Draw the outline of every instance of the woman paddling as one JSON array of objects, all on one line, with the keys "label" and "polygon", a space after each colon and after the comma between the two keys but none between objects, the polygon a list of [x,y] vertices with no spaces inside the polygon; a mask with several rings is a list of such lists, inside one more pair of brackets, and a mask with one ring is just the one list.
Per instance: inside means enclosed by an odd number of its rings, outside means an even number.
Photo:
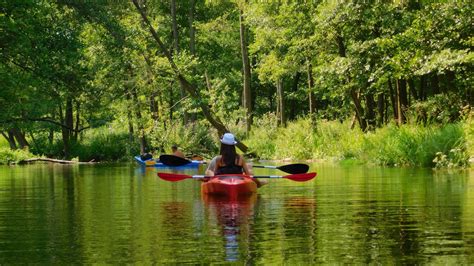
[{"label": "woman paddling", "polygon": [[[208,166],[206,173],[205,171],[206,176],[211,176],[225,174],[240,174],[253,175],[252,171],[246,163],[243,157],[236,153],[235,145],[238,144],[233,134],[229,133],[225,133],[220,141],[221,141],[220,154],[212,159]],[[266,184],[256,179],[253,179],[256,184],[259,187]]]}]

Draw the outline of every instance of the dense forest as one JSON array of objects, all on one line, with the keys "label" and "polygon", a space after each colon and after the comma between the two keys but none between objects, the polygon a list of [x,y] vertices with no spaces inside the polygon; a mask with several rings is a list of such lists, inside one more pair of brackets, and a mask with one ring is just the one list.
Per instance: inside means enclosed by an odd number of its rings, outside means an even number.
[{"label": "dense forest", "polygon": [[379,3],[360,1],[202,1],[196,0],[68,1],[18,1],[1,1],[0,8],[0,130],[6,147],[0,151],[4,157],[16,150],[31,154],[60,158],[103,161],[124,160],[150,149],[157,153],[167,152],[171,144],[178,144],[185,152],[209,156],[217,151],[217,137],[227,131],[235,132],[242,141],[239,146],[240,151],[263,158],[282,159],[355,158],[383,164],[434,165],[465,165],[474,153],[473,83],[474,7],[470,1],[398,1]]}]

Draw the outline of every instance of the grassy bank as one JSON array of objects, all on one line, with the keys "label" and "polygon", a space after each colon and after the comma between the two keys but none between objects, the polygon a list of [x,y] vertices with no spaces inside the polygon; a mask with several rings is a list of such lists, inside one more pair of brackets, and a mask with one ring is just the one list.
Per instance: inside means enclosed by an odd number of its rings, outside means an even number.
[{"label": "grassy bank", "polygon": [[[350,122],[320,121],[313,127],[309,119],[301,119],[290,123],[284,128],[277,127],[275,115],[268,115],[255,120],[251,134],[245,139],[244,127],[237,125],[230,129],[250,148],[249,152],[256,153],[260,159],[319,160],[342,161],[349,160],[367,164],[398,166],[444,167],[462,167],[467,165],[470,157],[474,157],[474,120],[472,113],[461,122],[454,124],[425,126],[417,124],[408,124],[399,127],[393,124],[367,133],[361,132],[358,128],[350,129]],[[133,155],[139,154],[139,146],[137,142],[130,142],[127,131],[116,127],[105,127],[86,131],[77,142],[71,146],[72,157],[80,161],[130,161]],[[150,133],[147,138],[159,153],[167,153],[171,144],[178,144],[185,153],[203,155],[208,158],[218,153],[218,141],[216,132],[204,123],[197,123],[191,126],[184,127],[180,125],[169,127],[166,131]],[[58,135],[51,144],[46,134],[36,136],[35,141],[30,142],[31,146],[29,151],[11,151],[4,139],[0,143],[0,164],[15,162],[28,158],[42,156],[53,158],[62,158],[62,144]]]},{"label": "grassy bank", "polygon": [[[89,161],[93,160],[98,162],[103,161],[113,162],[120,161],[130,161],[131,157],[139,153],[139,148],[138,143],[131,143],[127,131],[111,127],[104,127],[89,130],[84,133],[77,142],[71,144],[71,155],[75,160],[82,161]],[[55,135],[53,142],[50,142],[47,134],[37,134],[34,141],[29,139],[30,145],[29,151],[23,150],[10,150],[7,142],[3,140],[0,144],[0,164],[7,164],[16,163],[27,158],[40,157],[56,158],[61,159],[64,157],[62,141],[59,134]]]},{"label": "grassy bank", "polygon": [[470,155],[474,155],[474,122],[470,119],[456,124],[423,126],[424,125],[404,125],[400,127],[393,124],[366,134],[357,129],[350,129],[350,125],[347,121],[342,123],[335,121],[321,121],[313,128],[308,119],[302,119],[290,124],[285,128],[277,128],[265,121],[257,121],[260,127],[254,127],[250,137],[246,140],[246,144],[259,154],[261,158],[269,159],[316,160],[334,160],[338,161],[350,159],[369,164],[401,166],[448,167],[466,166]]}]

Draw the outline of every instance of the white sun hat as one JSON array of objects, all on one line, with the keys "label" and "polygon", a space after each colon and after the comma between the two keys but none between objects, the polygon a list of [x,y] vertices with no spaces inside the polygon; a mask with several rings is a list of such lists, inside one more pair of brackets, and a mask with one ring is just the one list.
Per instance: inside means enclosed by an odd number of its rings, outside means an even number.
[{"label": "white sun hat", "polygon": [[220,141],[221,141],[221,143],[228,145],[233,145],[237,144],[237,140],[236,142],[234,135],[231,133],[225,133]]}]

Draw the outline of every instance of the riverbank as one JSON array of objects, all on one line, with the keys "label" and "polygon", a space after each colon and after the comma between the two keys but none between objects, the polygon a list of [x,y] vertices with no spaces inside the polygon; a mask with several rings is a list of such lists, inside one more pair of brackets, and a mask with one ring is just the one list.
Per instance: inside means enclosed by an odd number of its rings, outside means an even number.
[{"label": "riverbank", "polygon": [[246,141],[247,145],[263,159],[282,160],[321,160],[341,162],[350,161],[366,164],[397,166],[434,167],[443,168],[466,167],[474,157],[474,124],[471,119],[459,123],[443,125],[414,125],[410,124],[399,126],[393,124],[365,133],[357,129],[350,129],[350,122],[324,121],[313,127],[308,119],[301,119],[283,128],[271,127],[262,122],[258,128],[254,128],[250,136]]},{"label": "riverbank", "polygon": [[[302,119],[289,123],[286,128],[276,126],[276,121],[269,117],[256,121],[251,133],[248,138],[244,138],[244,129],[240,127],[232,129],[243,141],[249,148],[248,154],[257,154],[256,159],[282,161],[306,161],[310,162],[327,161],[339,163],[347,163],[398,166],[430,167],[445,168],[466,167],[474,164],[474,123],[472,118],[454,124],[440,125],[408,125],[397,126],[393,124],[365,133],[356,128],[352,129],[349,121],[342,122],[334,121],[320,121],[313,127],[309,119]],[[77,161],[89,162],[93,160],[97,162],[106,162],[129,161],[138,153],[137,144],[129,144],[126,131],[96,129],[84,135],[82,142],[74,145],[73,150],[73,157]],[[13,164],[33,158],[42,157],[61,159],[61,145],[57,144],[50,146],[36,139],[37,145],[33,146],[30,151],[18,150],[13,151],[4,145],[0,149],[0,164]],[[211,136],[216,134],[207,132],[208,134],[194,134],[190,140],[185,138],[173,140],[182,147],[199,147],[204,150],[202,154],[209,158],[218,153],[217,147]],[[204,125],[194,127],[200,132],[205,130]],[[168,143],[153,143],[166,147],[171,145]],[[203,146],[194,143],[209,143]],[[193,153],[202,153],[195,149]],[[54,155],[42,156],[49,153]],[[199,138],[205,138],[205,142]]]}]

